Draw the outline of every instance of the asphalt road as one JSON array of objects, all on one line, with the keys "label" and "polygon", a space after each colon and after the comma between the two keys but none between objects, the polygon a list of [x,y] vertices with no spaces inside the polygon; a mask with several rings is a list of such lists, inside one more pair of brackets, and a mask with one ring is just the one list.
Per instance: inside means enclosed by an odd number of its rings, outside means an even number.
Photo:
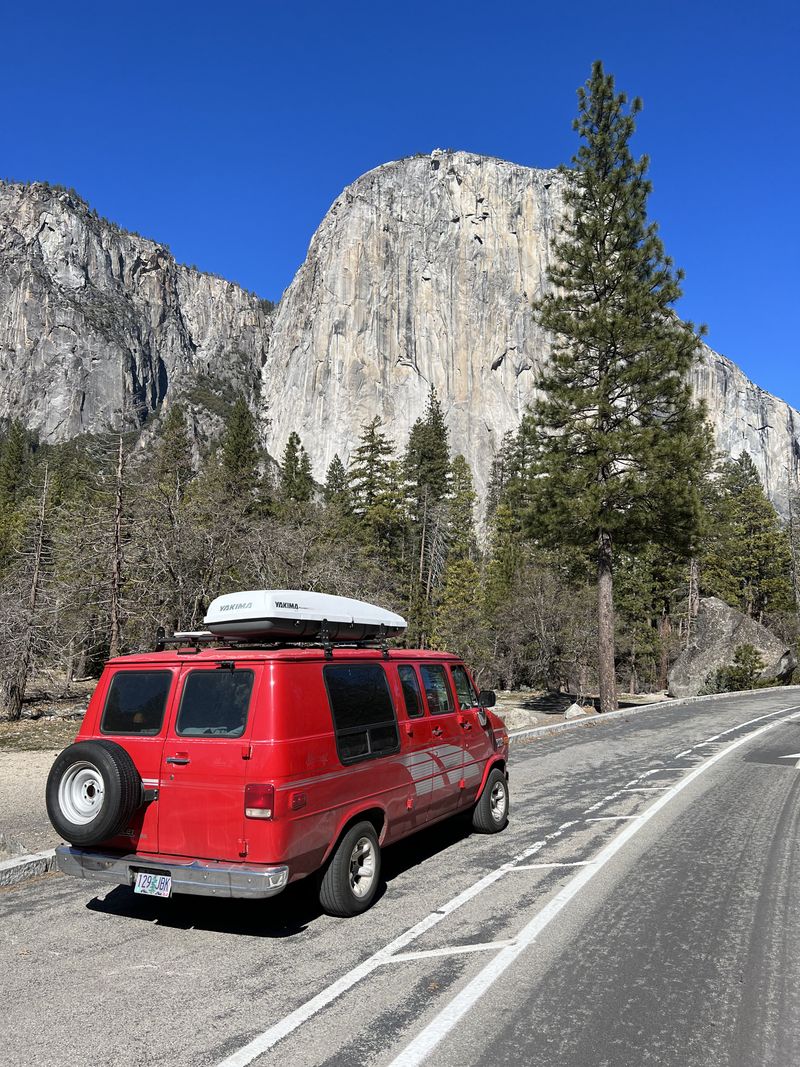
[{"label": "asphalt road", "polygon": [[469,834],[452,821],[385,851],[385,891],[370,912],[352,921],[321,916],[310,889],[300,884],[270,903],[205,900],[201,898],[143,899],[120,887],[97,893],[96,886],[56,875],[0,892],[1,1064],[97,1065],[304,1065],[523,1064],[574,1067],[658,1064],[662,1067],[793,1067],[800,1062],[800,769],[781,756],[800,752],[800,692],[772,692],[646,713],[569,732],[512,749],[512,824],[494,838]]}]

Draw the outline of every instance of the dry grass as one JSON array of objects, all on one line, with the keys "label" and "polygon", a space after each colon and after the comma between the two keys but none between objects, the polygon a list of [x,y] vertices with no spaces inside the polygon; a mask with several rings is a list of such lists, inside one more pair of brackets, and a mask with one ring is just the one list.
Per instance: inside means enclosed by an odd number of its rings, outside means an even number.
[{"label": "dry grass", "polygon": [[61,749],[72,743],[80,726],[82,716],[67,718],[57,718],[23,719],[17,722],[0,722],[0,752],[13,752]]}]

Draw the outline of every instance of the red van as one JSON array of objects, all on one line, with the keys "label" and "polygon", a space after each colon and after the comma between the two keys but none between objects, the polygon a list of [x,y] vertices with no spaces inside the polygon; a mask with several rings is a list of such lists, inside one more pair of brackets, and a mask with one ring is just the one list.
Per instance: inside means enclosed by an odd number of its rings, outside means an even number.
[{"label": "red van", "polygon": [[[47,783],[47,807],[53,826],[69,844],[57,848],[58,866],[67,874],[132,886],[136,892],[162,896],[180,893],[256,898],[276,895],[291,881],[316,874],[323,910],[338,917],[358,914],[370,906],[380,882],[380,848],[449,816],[470,812],[475,829],[500,832],[508,821],[507,734],[503,722],[490,710],[495,694],[479,692],[460,658],[439,652],[344,646],[330,640],[323,623],[321,643],[315,647],[269,644],[239,643],[228,633],[222,647],[204,648],[194,634],[183,647],[109,660],[90,702],[76,741],[57,757]],[[278,590],[285,597],[305,595]]]}]

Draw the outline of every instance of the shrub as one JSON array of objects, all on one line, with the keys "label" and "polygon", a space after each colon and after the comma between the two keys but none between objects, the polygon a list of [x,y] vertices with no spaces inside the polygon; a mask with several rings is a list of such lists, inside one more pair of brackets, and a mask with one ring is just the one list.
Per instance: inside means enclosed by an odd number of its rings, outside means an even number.
[{"label": "shrub", "polygon": [[749,644],[739,645],[735,650],[732,663],[718,669],[707,677],[703,690],[704,694],[741,691],[758,687],[757,680],[765,665],[761,655],[755,647]]}]

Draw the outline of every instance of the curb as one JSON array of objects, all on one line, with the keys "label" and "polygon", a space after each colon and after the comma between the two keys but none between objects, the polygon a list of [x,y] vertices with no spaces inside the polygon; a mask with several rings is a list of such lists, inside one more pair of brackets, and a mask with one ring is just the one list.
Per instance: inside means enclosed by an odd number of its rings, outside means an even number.
[{"label": "curb", "polygon": [[0,887],[13,886],[50,871],[56,869],[55,848],[40,852],[24,855],[0,862]]},{"label": "curb", "polygon": [[590,715],[563,722],[519,730],[509,733],[509,745],[528,738],[545,737],[576,727],[596,726],[603,722],[623,719],[649,711],[690,705],[700,703],[710,702],[763,693],[768,691],[800,693],[800,685],[791,685],[708,695],[671,699],[645,704],[603,714]]}]

